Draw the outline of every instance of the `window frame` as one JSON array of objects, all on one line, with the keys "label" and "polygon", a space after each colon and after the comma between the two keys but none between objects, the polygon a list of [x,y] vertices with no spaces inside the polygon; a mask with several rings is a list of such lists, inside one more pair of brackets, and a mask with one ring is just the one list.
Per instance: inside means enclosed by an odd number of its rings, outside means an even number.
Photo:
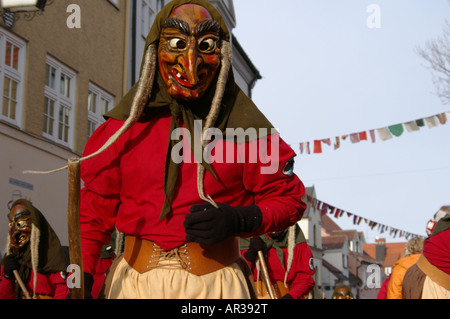
[{"label": "window frame", "polygon": [[[2,94],[0,102],[0,119],[14,125],[22,128],[22,121],[24,108],[23,103],[26,56],[27,45],[26,42],[4,29],[0,27],[0,91]],[[11,110],[8,106],[8,115],[3,115],[4,92],[5,78],[7,78],[11,81],[13,81],[17,84],[15,102],[14,119],[9,116]],[[6,46],[7,42],[11,43],[14,47],[18,48],[18,62],[17,69],[11,66],[6,64]],[[11,95],[7,98],[11,99]]]},{"label": "window frame", "polygon": [[[103,115],[114,107],[114,101],[115,99],[113,95],[100,88],[100,87],[91,82],[90,81],[88,92],[88,131],[87,133],[88,139],[92,134],[99,126],[105,122]],[[96,110],[94,111],[90,110],[89,97],[92,93],[96,95]],[[109,106],[108,110],[102,114],[101,105],[99,102],[103,99],[108,102]],[[95,126],[91,133],[91,123]]]},{"label": "window frame", "polygon": [[[44,137],[56,143],[67,147],[71,149],[73,148],[75,117],[75,111],[76,79],[76,72],[71,69],[50,56],[47,56],[46,61],[46,75],[50,83],[50,80],[47,65],[55,69],[55,82],[54,80],[55,87],[50,87],[46,82],[45,84],[44,95],[46,99],[51,99],[54,103],[53,125],[52,134],[50,134],[43,129],[43,137]],[[68,110],[68,121],[63,123],[63,127],[67,127],[67,134],[64,134],[61,139],[59,135],[61,123],[60,118],[60,110],[64,107],[63,111]],[[69,91],[69,96],[63,95],[61,92],[61,74],[70,79],[70,84],[68,85]],[[47,115],[44,111],[43,116],[43,121],[46,121]]]}]

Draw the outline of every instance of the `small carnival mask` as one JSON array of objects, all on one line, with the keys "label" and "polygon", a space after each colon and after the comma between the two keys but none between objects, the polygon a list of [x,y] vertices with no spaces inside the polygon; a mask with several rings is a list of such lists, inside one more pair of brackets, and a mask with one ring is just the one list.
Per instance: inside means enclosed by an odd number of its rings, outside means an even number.
[{"label": "small carnival mask", "polygon": [[353,295],[351,292],[350,288],[347,286],[337,286],[333,294],[332,299],[354,299]]},{"label": "small carnival mask", "polygon": [[201,6],[193,4],[185,4],[173,10],[168,19],[163,23],[158,51],[159,70],[168,90],[169,94],[176,99],[188,101],[192,101],[201,98],[209,88],[215,77],[221,62],[220,49],[219,45],[220,39],[220,27],[219,23],[213,20],[209,12]]},{"label": "small carnival mask", "polygon": [[21,248],[27,245],[30,241],[32,224],[31,214],[28,210],[25,205],[19,204],[11,209],[8,215],[9,221],[9,228],[10,246],[14,248]]}]

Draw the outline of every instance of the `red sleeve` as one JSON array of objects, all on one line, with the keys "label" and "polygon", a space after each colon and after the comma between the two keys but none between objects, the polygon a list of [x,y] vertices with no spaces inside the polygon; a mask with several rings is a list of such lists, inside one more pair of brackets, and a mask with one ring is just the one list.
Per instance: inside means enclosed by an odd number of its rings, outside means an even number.
[{"label": "red sleeve", "polygon": [[390,274],[389,277],[384,280],[380,289],[377,295],[377,299],[387,299],[387,289],[389,284],[390,278]]},{"label": "red sleeve", "polygon": [[[97,262],[100,256],[102,246],[110,242],[110,234],[114,230],[118,206],[120,202],[119,193],[121,182],[118,157],[113,144],[109,149],[93,158],[82,162],[81,167],[81,177],[84,183],[84,187],[81,191],[80,212],[81,240],[83,263],[83,271],[91,274],[95,273]],[[98,150],[115,131],[122,125],[116,121],[109,120],[96,130],[89,140],[85,148],[84,156],[88,155]]]},{"label": "red sleeve", "polygon": [[[261,227],[250,236],[257,236],[274,230],[285,229],[294,224],[301,219],[306,208],[306,204],[302,201],[301,197],[305,194],[305,189],[303,184],[300,180],[293,172],[293,167],[295,152],[276,134],[267,137],[267,146],[259,144],[257,147],[253,143],[260,143],[260,140],[251,142],[247,147],[251,150],[245,153],[246,159],[243,166],[244,170],[243,174],[244,184],[246,188],[254,193],[255,203],[261,210],[263,217]],[[255,157],[251,158],[252,154],[251,148],[258,149],[257,159],[255,163]],[[242,147],[239,153],[242,153]],[[250,235],[246,234],[244,238]]]},{"label": "red sleeve", "polygon": [[6,279],[3,275],[3,266],[1,266],[0,269],[0,299],[13,299],[15,298],[14,289],[14,280],[12,280]]},{"label": "red sleeve", "polygon": [[70,291],[67,285],[66,279],[62,277],[61,273],[54,273],[50,275],[50,281],[54,287],[55,289],[54,295],[53,298],[56,299],[64,299],[69,295]]},{"label": "red sleeve", "polygon": [[313,256],[309,246],[306,242],[304,242],[299,244],[295,247],[293,264],[288,277],[294,277],[291,285],[291,289],[289,293],[294,299],[301,299],[311,291],[314,289],[315,283],[313,276],[315,273],[315,269],[312,260]]}]

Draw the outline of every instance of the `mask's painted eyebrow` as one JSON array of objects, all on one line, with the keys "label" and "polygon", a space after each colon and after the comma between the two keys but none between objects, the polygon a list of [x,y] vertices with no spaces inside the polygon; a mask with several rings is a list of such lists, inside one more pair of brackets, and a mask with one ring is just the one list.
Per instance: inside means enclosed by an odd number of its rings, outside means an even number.
[{"label": "mask's painted eyebrow", "polygon": [[220,26],[218,22],[214,20],[210,19],[208,20],[206,20],[198,24],[195,29],[195,33],[197,34],[210,33],[214,33],[219,34],[220,32]]},{"label": "mask's painted eyebrow", "polygon": [[[31,216],[31,213],[28,211],[23,211],[18,213],[14,216],[13,221],[14,219],[14,221],[25,216]],[[8,213],[8,218],[11,222],[12,220],[12,219],[10,215]]]},{"label": "mask's painted eyebrow", "polygon": [[191,29],[189,25],[184,21],[176,18],[169,18],[165,20],[162,26],[162,28],[173,28],[177,29],[183,33],[184,33],[187,35],[189,35],[191,33]]}]

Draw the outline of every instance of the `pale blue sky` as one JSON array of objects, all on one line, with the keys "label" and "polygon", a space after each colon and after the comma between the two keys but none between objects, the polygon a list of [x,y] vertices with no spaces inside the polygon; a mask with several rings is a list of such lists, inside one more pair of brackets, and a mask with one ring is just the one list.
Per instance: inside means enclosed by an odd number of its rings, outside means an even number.
[{"label": "pale blue sky", "polygon": [[[450,105],[444,105],[435,94],[430,70],[425,67],[426,63],[415,51],[416,46],[424,46],[426,41],[441,36],[446,19],[450,20],[450,3],[446,0],[382,0],[378,1],[348,0],[234,0],[237,24],[233,32],[263,77],[257,84],[253,92],[253,100],[279,130],[283,139],[297,151],[295,171],[307,186],[315,185],[318,199],[359,216],[409,232],[424,235],[426,223],[441,206],[450,202],[450,123],[432,128],[424,127],[418,132],[405,132],[401,136],[382,143],[378,137],[374,145],[369,141],[353,144],[347,139],[338,150],[324,145],[322,154],[301,155],[298,146],[300,142],[344,135],[406,122],[449,111]],[[364,232],[367,242],[373,242],[376,236],[385,237],[389,241],[405,241],[405,238],[395,238],[371,230],[362,222],[360,227],[353,226],[353,218],[334,219],[344,229],[358,229]],[[371,3],[380,7],[381,28],[369,28],[366,22],[370,14],[366,10]]]}]

